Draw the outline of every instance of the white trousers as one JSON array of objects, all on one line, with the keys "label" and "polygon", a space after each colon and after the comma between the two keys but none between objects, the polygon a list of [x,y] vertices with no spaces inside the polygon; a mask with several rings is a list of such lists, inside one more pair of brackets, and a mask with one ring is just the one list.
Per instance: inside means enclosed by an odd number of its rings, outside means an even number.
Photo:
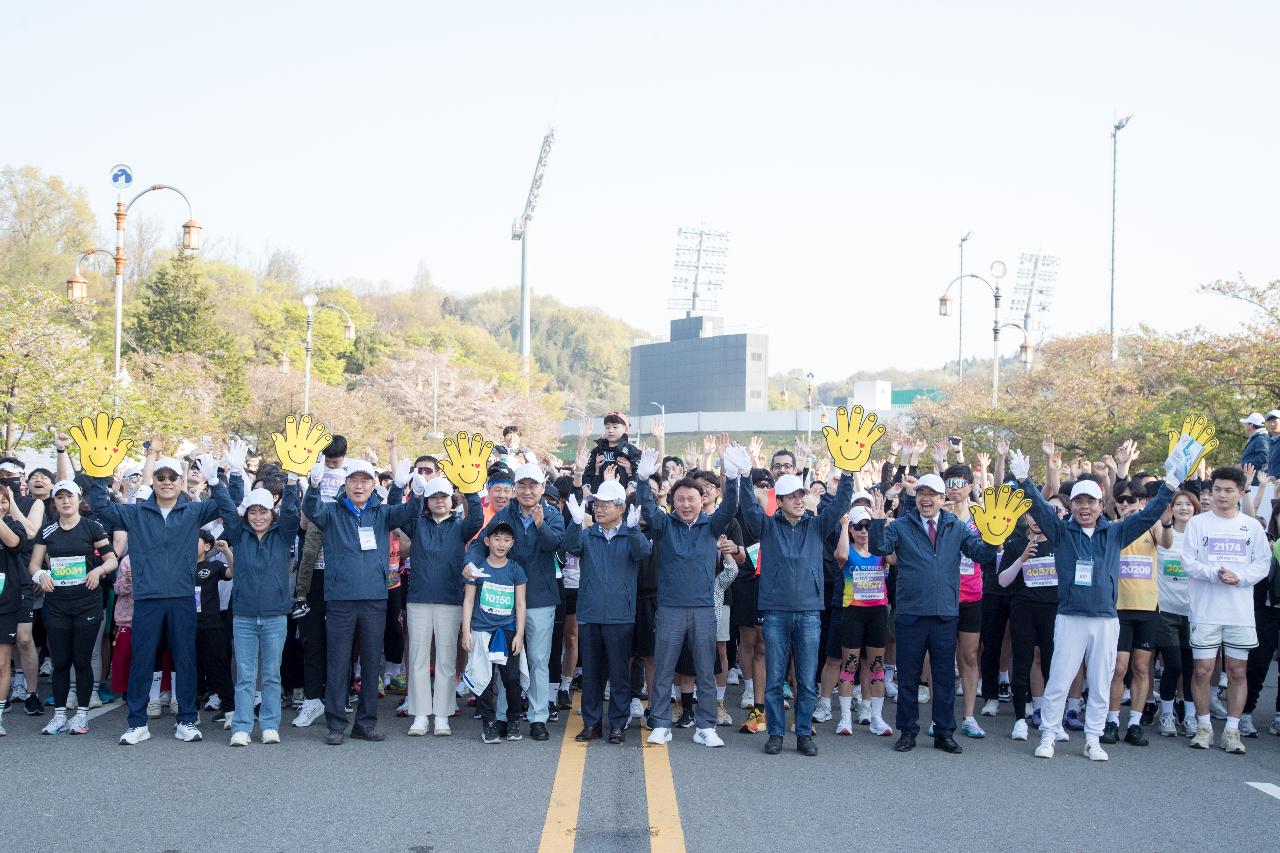
[{"label": "white trousers", "polygon": [[[409,710],[414,717],[433,715],[449,718],[457,706],[454,685],[462,609],[460,605],[407,603],[408,630],[409,696]],[[435,671],[434,686],[431,676],[432,645],[433,639],[435,644]]]},{"label": "white trousers", "polygon": [[1085,728],[1087,737],[1097,738],[1102,734],[1109,706],[1110,686],[1116,663],[1119,622],[1117,616],[1099,617],[1058,614],[1055,621],[1054,644],[1049,680],[1046,684],[1042,709],[1042,733],[1060,734],[1067,693],[1082,661],[1086,668],[1086,683],[1089,689]]}]

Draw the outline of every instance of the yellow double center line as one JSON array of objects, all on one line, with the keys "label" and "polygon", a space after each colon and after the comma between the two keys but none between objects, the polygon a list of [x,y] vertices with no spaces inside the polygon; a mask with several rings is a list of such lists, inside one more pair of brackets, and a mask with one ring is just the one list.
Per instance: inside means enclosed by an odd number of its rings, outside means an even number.
[{"label": "yellow double center line", "polygon": [[[540,853],[572,853],[576,837],[588,744],[574,740],[569,723],[579,706],[580,697],[575,693],[572,710],[567,711],[557,768],[539,846]],[[668,753],[668,746],[652,746],[645,744],[643,748],[644,769],[650,839],[652,853],[685,853],[685,844]]]}]

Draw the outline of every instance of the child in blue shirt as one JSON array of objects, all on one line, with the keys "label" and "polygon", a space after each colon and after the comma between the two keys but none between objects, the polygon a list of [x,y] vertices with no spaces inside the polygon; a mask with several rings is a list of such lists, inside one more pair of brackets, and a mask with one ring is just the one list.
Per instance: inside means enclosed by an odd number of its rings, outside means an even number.
[{"label": "child in blue shirt", "polygon": [[[527,578],[524,568],[506,558],[515,543],[515,533],[510,524],[500,520],[483,540],[489,554],[480,566],[481,576],[466,581],[462,609],[462,646],[471,655],[464,680],[478,698],[477,704],[483,724],[482,741],[488,745],[500,741],[496,710],[497,685],[500,679],[506,693],[509,708],[519,709],[521,700],[521,658],[526,615],[525,597]],[[506,739],[521,740],[519,721],[516,717],[508,722]]]}]

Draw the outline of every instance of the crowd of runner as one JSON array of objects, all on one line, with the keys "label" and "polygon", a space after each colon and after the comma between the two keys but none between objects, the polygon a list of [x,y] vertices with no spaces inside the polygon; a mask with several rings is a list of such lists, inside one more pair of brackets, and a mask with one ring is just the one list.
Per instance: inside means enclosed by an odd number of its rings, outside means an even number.
[{"label": "crowd of runner", "polygon": [[[923,705],[934,748],[960,754],[956,736],[985,738],[982,719],[1012,713],[1015,741],[1038,735],[1033,755],[1050,759],[1071,731],[1082,732],[1086,757],[1106,761],[1105,745],[1147,746],[1149,732],[1240,755],[1260,731],[1280,736],[1280,709],[1257,708],[1264,681],[1273,677],[1280,629],[1280,416],[1279,410],[1242,419],[1249,440],[1238,465],[1187,461],[1174,452],[1152,471],[1137,468],[1141,450],[1130,440],[1099,461],[1066,460],[1048,435],[1027,456],[1003,439],[969,459],[959,438],[928,444],[908,436],[885,436],[877,457],[852,470],[801,442],[768,455],[758,438],[744,447],[714,435],[676,455],[631,443],[625,414],[611,412],[594,442],[585,432],[572,465],[524,448],[515,426],[491,449],[462,436],[449,449],[473,453],[476,471],[469,477],[444,457],[403,458],[392,440],[386,470],[349,454],[346,439],[334,435],[308,476],[288,473],[235,439],[174,458],[152,442],[143,460],[98,478],[78,469],[59,434],[55,471],[0,458],[0,733],[5,715],[46,716],[42,735],[89,734],[91,709],[123,699],[129,714],[120,744],[138,745],[166,713],[179,740],[200,741],[202,718],[229,731],[230,746],[280,743],[286,713],[293,727],[326,726],[326,743],[449,734],[453,716],[474,715],[485,743],[549,738],[549,724],[582,725],[576,739],[623,743],[637,721],[656,746],[689,728],[695,743],[719,748],[725,731],[762,736],[764,753],[779,754],[790,734],[800,754],[816,755],[815,728],[889,738],[898,752],[915,748]],[[990,491],[1030,500],[993,542],[978,526]],[[378,698],[400,694],[400,726],[380,725]],[[738,708],[725,703],[729,685],[742,685]]]}]

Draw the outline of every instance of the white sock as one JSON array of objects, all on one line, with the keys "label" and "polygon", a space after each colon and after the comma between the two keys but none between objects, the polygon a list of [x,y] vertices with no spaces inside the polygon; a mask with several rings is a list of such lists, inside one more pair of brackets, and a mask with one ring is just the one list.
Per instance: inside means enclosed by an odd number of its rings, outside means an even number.
[{"label": "white sock", "polygon": [[1173,713],[1173,706],[1174,700],[1168,700],[1160,699],[1161,713],[1163,715]]},{"label": "white sock", "polygon": [[1187,701],[1185,704],[1185,719],[1198,719],[1195,706],[1193,702]]},{"label": "white sock", "polygon": [[1010,683],[1010,677],[1008,671],[999,671],[999,682],[1003,684],[1004,683]]},{"label": "white sock", "polygon": [[1032,703],[1033,711],[1038,710],[1042,710],[1043,706],[1043,696],[1032,696]]},{"label": "white sock", "polygon": [[831,702],[829,698],[822,698],[818,699],[818,706],[823,707],[829,711],[831,706]]},{"label": "white sock", "polygon": [[159,701],[162,673],[157,671],[158,672],[153,672],[153,678],[149,695],[149,700],[155,702]]},{"label": "white sock", "polygon": [[716,690],[717,702],[723,703],[726,691],[726,687],[724,686],[717,685]]},{"label": "white sock", "polygon": [[743,691],[744,695],[754,695],[753,679],[747,678],[743,680],[744,691]]},{"label": "white sock", "polygon": [[1228,716],[1226,720],[1225,729],[1229,731],[1232,730],[1238,730],[1240,718],[1236,717]]},{"label": "white sock", "polygon": [[850,718],[851,714],[851,707],[852,697],[840,695],[839,698],[839,703],[842,719]]},{"label": "white sock", "polygon": [[1076,698],[1068,697],[1066,701],[1067,710],[1070,711],[1080,712],[1082,705],[1082,698]]},{"label": "white sock", "polygon": [[1211,727],[1211,719],[1209,714],[1197,714],[1196,718],[1197,726]]},{"label": "white sock", "polygon": [[1142,713],[1143,712],[1131,709],[1129,713],[1129,720],[1128,725],[1131,726],[1140,725]]},{"label": "white sock", "polygon": [[870,700],[873,720],[882,720],[882,710],[884,701],[884,697],[874,697]]},{"label": "white sock", "polygon": [[572,683],[572,677],[566,678],[562,677],[559,686],[560,690],[568,691]]},{"label": "white sock", "polygon": [[26,681],[24,671],[21,669],[15,669],[12,680],[12,689],[26,689]]},{"label": "white sock", "polygon": [[1119,720],[1119,711],[1117,710],[1115,711],[1108,711],[1107,718],[1106,718],[1108,723],[1116,723],[1118,726]]}]

